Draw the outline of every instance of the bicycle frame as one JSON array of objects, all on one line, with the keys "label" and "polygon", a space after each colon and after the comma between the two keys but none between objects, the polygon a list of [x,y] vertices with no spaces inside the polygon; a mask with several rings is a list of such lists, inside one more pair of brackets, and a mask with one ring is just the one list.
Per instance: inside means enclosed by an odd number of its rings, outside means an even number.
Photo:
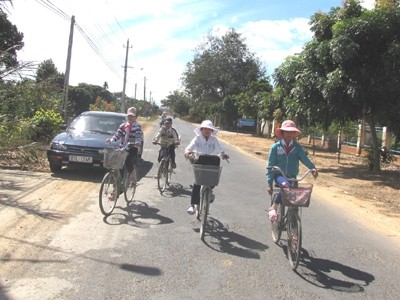
[{"label": "bicycle frame", "polygon": [[173,171],[171,163],[171,159],[168,147],[169,147],[169,145],[165,143],[157,143],[159,142],[155,143],[161,146],[160,151],[163,151],[164,155],[161,160],[160,163],[158,170],[157,179],[158,188],[161,194],[165,191],[166,187],[169,185],[172,175]]},{"label": "bicycle frame", "polygon": [[[278,205],[277,213],[279,218],[275,221],[271,221],[272,233],[272,237],[275,243],[278,243],[280,239],[282,231],[287,230],[287,253],[290,265],[294,271],[297,268],[299,263],[301,250],[302,239],[301,216],[301,212],[302,208],[297,206],[289,206],[286,208],[282,201]],[[288,181],[296,184],[305,178],[310,173],[315,169],[308,170],[300,179],[292,178],[287,178],[282,170],[278,167],[275,166],[268,169],[273,169],[269,172],[278,172]],[[278,191],[276,187],[272,186],[271,201],[272,206],[280,192],[281,186]]]}]

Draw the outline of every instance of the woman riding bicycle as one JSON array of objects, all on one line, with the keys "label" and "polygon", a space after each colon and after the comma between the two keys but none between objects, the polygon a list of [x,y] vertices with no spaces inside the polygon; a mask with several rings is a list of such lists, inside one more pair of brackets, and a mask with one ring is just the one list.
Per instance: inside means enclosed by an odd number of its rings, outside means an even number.
[{"label": "woman riding bicycle", "polygon": [[138,154],[138,149],[142,143],[142,133],[141,126],[137,122],[136,112],[136,108],[132,107],[127,110],[127,122],[120,125],[117,131],[113,137],[106,141],[110,144],[120,139],[120,146],[125,147],[125,150],[129,153],[126,159],[125,164],[127,169],[130,174],[131,181],[136,181],[136,174],[133,170],[133,166],[137,164]]},{"label": "woman riding bicycle", "polygon": [[[153,139],[153,144],[161,143],[162,144],[166,144],[171,160],[171,166],[174,170],[176,168],[175,155],[175,151],[176,145],[179,145],[181,140],[180,134],[178,132],[172,125],[172,118],[166,118],[163,123],[163,125],[157,132]],[[161,148],[159,152],[158,162],[160,162],[164,155]]]},{"label": "woman riding bicycle", "polygon": [[[195,152],[201,155],[211,155],[219,157],[217,163],[219,164],[219,158],[226,159],[230,157],[225,154],[220,144],[218,139],[215,135],[217,134],[219,130],[215,128],[210,120],[206,120],[201,123],[200,127],[196,128],[194,131],[196,135],[189,144],[186,148],[184,154],[186,159],[190,158],[191,153]],[[193,187],[191,197],[191,204],[187,211],[192,216],[195,212],[195,205],[199,205],[200,201],[200,185],[193,184]]]},{"label": "woman riding bicycle", "polygon": [[[315,166],[307,156],[303,148],[295,139],[301,134],[300,130],[296,128],[296,123],[290,120],[287,120],[282,123],[281,127],[275,130],[275,135],[278,137],[279,141],[272,145],[269,154],[268,167],[278,166],[279,168],[283,170],[288,178],[296,178],[299,172],[299,160],[309,169],[315,169],[312,173],[315,178],[319,175],[315,167]],[[268,192],[271,195],[273,191],[273,181],[280,187],[290,187],[291,185],[289,181],[281,175],[273,172],[267,172]],[[277,204],[282,202],[279,194],[274,203],[269,209],[269,218],[272,222],[277,219]]]}]

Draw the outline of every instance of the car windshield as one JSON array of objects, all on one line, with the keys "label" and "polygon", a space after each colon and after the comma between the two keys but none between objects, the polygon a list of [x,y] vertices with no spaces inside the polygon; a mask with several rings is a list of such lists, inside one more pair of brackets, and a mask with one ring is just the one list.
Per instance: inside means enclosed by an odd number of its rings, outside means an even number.
[{"label": "car windshield", "polygon": [[74,120],[69,127],[69,129],[74,130],[80,132],[84,131],[88,131],[106,134],[114,134],[117,130],[119,126],[124,120],[124,119],[118,116],[112,116],[82,115]]}]

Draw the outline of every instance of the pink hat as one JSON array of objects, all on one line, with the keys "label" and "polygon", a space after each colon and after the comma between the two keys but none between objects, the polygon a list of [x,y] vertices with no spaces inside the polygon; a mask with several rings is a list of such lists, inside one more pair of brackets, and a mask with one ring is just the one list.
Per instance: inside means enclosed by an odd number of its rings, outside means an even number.
[{"label": "pink hat", "polygon": [[129,109],[128,107],[127,114],[128,115],[136,116],[136,108],[134,107],[130,107]]},{"label": "pink hat", "polygon": [[296,128],[296,123],[291,120],[285,120],[282,124],[280,128],[278,128],[275,130],[275,134],[278,138],[282,138],[282,131],[288,131],[295,132],[295,137],[299,136],[301,133],[301,131],[300,130]]}]

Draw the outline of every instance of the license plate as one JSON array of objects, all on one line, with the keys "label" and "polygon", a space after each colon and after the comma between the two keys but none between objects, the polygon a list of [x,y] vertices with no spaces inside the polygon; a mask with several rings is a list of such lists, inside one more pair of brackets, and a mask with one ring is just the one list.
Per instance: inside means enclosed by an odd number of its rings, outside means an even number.
[{"label": "license plate", "polygon": [[93,158],[89,156],[80,156],[70,155],[69,157],[69,161],[74,162],[87,163],[91,163],[93,162]]}]

